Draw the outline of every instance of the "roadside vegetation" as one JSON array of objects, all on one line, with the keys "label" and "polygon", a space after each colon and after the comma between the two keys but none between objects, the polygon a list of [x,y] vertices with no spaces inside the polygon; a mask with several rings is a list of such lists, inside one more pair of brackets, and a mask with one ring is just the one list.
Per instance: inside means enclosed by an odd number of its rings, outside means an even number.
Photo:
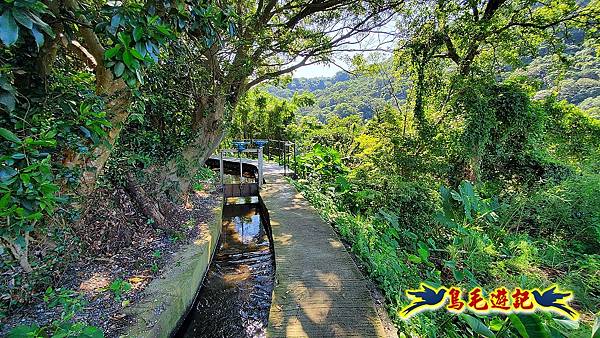
[{"label": "roadside vegetation", "polygon": [[[438,165],[418,166],[408,170],[395,154],[408,152],[380,138],[384,131],[360,125],[356,137],[339,151],[334,149],[335,144],[318,145],[298,160],[302,179],[295,182],[296,186],[334,227],[347,242],[386,296],[389,312],[402,332],[407,333],[448,335],[450,331],[458,335],[466,330],[488,336],[521,335],[521,323],[526,327],[529,336],[590,336],[599,304],[600,231],[598,220],[600,213],[599,174],[590,168],[577,168],[543,150],[545,164],[533,161],[522,167],[495,160],[487,167],[486,178],[472,183],[468,180],[456,181],[443,158],[436,157]],[[543,288],[555,283],[574,292],[575,306],[582,314],[580,323],[572,322],[564,318],[541,313],[530,316],[485,316],[478,319],[450,314],[443,311],[418,315],[404,322],[398,312],[409,303],[403,291],[417,287],[423,280],[435,286],[458,286],[468,290],[481,285],[488,294],[499,286],[529,288]],[[600,124],[582,115],[588,126],[599,132]],[[598,144],[597,138],[591,145],[592,152],[582,157],[597,156]],[[349,159],[357,155],[368,159],[352,163]],[[504,177],[510,169],[510,181]],[[434,150],[430,144],[423,151]],[[321,137],[324,130],[316,132]],[[574,109],[563,104],[562,108]]]},{"label": "roadside vegetation", "polygon": [[[355,56],[352,69],[331,78],[300,79],[278,87],[261,88],[246,97],[245,110],[231,130],[230,138],[244,138],[239,128],[257,128],[263,138],[285,138],[296,142],[301,151],[295,164],[298,180],[291,181],[335,228],[385,295],[388,311],[403,336],[451,336],[478,335],[490,337],[525,337],[598,337],[600,293],[600,124],[596,114],[594,86],[575,92],[569,87],[580,80],[565,80],[558,74],[586,78],[584,69],[592,70],[588,78],[597,78],[597,54],[591,44],[566,56],[565,63],[547,54],[539,55],[536,44],[529,59],[519,49],[525,35],[543,45],[543,31],[515,30],[512,36],[496,36],[493,29],[478,26],[470,7],[456,4],[436,7],[419,18],[415,31],[391,59]],[[582,315],[578,322],[547,313],[479,316],[466,312],[458,316],[442,310],[423,313],[405,322],[399,312],[409,303],[404,291],[417,288],[422,281],[434,286],[457,286],[466,291],[480,285],[486,297],[498,286],[542,289],[555,283],[574,292],[574,306]],[[291,107],[300,95],[315,101],[286,114],[295,118],[272,121],[276,107]],[[470,29],[487,36],[478,41],[459,34]],[[509,12],[492,13],[494,25],[509,19]],[[591,60],[585,56],[589,51],[595,55]],[[462,58],[471,49],[472,57]]]},{"label": "roadside vegetation", "polygon": [[[473,82],[454,100],[451,116],[425,139],[420,138],[412,126],[406,126],[409,132],[402,134],[404,119],[401,112],[390,106],[371,120],[363,120],[357,116],[340,117],[330,115],[325,123],[309,118],[300,118],[286,126],[287,135],[303,149],[296,162],[298,179],[292,182],[317,209],[323,218],[332,224],[385,295],[389,312],[401,332],[406,334],[452,336],[467,332],[488,336],[591,336],[597,332],[600,276],[600,177],[598,157],[600,153],[600,122],[575,106],[551,97],[541,100],[533,100],[527,86],[513,81],[490,82],[482,88],[472,89]],[[468,313],[458,316],[442,311],[428,312],[404,321],[398,312],[409,303],[404,293],[425,281],[434,286],[456,286],[469,290],[479,285],[488,293],[499,287],[544,288],[555,283],[574,292],[574,306],[582,314],[579,323],[545,312],[529,315],[494,315],[478,317]],[[468,109],[477,109],[480,113],[466,121]],[[477,169],[471,171],[469,164],[477,156]],[[275,105],[281,100],[274,97],[271,102]]]},{"label": "roadside vegetation", "polygon": [[[215,200],[211,172],[202,165],[220,143],[236,138],[265,138],[294,140],[302,153],[295,162],[300,179],[294,182],[340,233],[384,293],[389,311],[404,335],[460,336],[465,329],[485,336],[579,334],[590,336],[600,300],[599,277],[600,199],[600,125],[598,119],[598,32],[600,12],[599,0],[579,1],[486,0],[482,1],[181,1],[140,1],[5,0],[0,5],[0,335],[39,337],[84,337],[119,336],[128,326],[123,309],[136,303],[143,288],[165,268],[171,253],[198,234],[195,224],[206,220]],[[453,316],[443,312],[425,314],[406,322],[399,319],[398,310],[407,302],[403,292],[422,281],[439,284],[540,287],[554,282],[575,291],[575,306],[583,315],[579,324],[540,313],[532,316]],[[332,60],[342,52],[353,52],[351,69],[327,80],[291,80],[290,74],[301,66]],[[385,29],[393,29],[391,53],[377,58],[361,45],[366,33]],[[93,289],[85,289],[85,281],[93,281]]]}]

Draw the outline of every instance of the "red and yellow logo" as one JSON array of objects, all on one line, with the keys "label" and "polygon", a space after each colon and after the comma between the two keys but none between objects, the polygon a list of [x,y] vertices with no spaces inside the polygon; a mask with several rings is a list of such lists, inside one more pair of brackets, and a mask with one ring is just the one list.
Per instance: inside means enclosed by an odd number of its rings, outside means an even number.
[{"label": "red and yellow logo", "polygon": [[559,289],[558,285],[553,285],[543,290],[535,289],[525,289],[517,288],[510,290],[504,287],[499,287],[485,296],[482,289],[478,287],[471,289],[467,294],[457,287],[442,287],[436,288],[421,282],[419,289],[406,291],[406,295],[412,301],[409,305],[400,311],[400,315],[404,320],[424,311],[441,309],[445,304],[447,310],[454,313],[461,313],[467,310],[478,314],[501,313],[530,313],[536,311],[548,311],[577,321],[580,315],[567,304],[573,297],[573,292]]}]

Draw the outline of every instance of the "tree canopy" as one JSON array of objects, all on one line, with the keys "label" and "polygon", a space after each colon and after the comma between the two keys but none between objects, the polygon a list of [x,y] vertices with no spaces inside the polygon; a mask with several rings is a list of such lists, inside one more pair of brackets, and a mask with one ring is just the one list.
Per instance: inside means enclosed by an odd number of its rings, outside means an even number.
[{"label": "tree canopy", "polygon": [[[494,316],[483,319],[432,315],[408,324],[397,319],[405,287],[420,280],[486,285],[497,278],[511,285],[545,283],[553,276],[575,289],[581,311],[597,313],[598,219],[599,100],[598,31],[600,16],[599,0],[481,0],[447,1],[380,0],[136,1],[6,0],[0,3],[0,272],[0,316],[44,296],[75,298],[49,289],[68,264],[66,251],[82,252],[110,240],[114,230],[103,228],[95,239],[87,238],[86,227],[119,214],[126,229],[131,215],[158,236],[170,241],[184,225],[178,215],[187,210],[201,177],[211,177],[202,166],[220,144],[225,146],[234,139],[263,138],[295,141],[300,152],[294,164],[300,179],[293,182],[348,241],[384,294],[396,326],[414,335],[463,329],[486,335],[522,334],[525,319]],[[291,74],[300,67],[329,62],[337,64],[341,54],[347,55],[346,69],[330,78],[292,79]],[[552,317],[528,317],[551,333],[562,327]],[[386,41],[368,42],[373,36],[385,36]],[[516,274],[500,275],[509,266]],[[135,211],[119,209],[132,204]],[[519,282],[516,273],[529,279]],[[583,279],[571,273],[581,270]]]}]

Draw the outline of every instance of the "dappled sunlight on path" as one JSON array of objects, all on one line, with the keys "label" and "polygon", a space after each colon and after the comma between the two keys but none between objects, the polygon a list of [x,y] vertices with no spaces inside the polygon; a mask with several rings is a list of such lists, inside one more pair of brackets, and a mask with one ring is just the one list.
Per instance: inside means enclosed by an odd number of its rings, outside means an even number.
[{"label": "dappled sunlight on path", "polygon": [[279,167],[268,163],[265,167],[265,177],[266,183],[261,194],[269,210],[274,240],[276,263],[276,281],[269,321],[268,336],[283,337],[370,337],[385,336],[383,325],[376,312],[364,279],[332,228],[321,220],[316,211],[283,177]]}]

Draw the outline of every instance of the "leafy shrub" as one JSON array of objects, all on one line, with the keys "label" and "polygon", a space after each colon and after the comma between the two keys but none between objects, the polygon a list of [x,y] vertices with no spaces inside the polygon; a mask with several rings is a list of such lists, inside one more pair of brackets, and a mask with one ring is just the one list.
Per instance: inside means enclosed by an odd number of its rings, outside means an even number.
[{"label": "leafy shrub", "polygon": [[581,252],[598,253],[597,249],[600,245],[600,174],[585,174],[581,176],[571,178],[557,184],[542,188],[529,197],[519,201],[524,209],[520,212],[522,216],[513,226],[528,230],[532,236],[542,238],[569,241],[571,246]]},{"label": "leafy shrub", "polygon": [[29,234],[42,225],[45,217],[53,214],[57,203],[65,200],[58,196],[59,186],[70,187],[78,178],[81,172],[64,165],[77,158],[84,159],[90,155],[92,148],[103,142],[107,130],[111,125],[106,115],[104,100],[96,95],[93,90],[94,78],[88,74],[75,71],[61,72],[57,71],[49,74],[49,84],[46,92],[32,91],[28,105],[17,105],[8,114],[0,116],[0,195],[2,226],[0,230],[0,236],[25,271],[31,272],[28,255]]},{"label": "leafy shrub", "polygon": [[132,286],[129,282],[125,281],[119,278],[110,283],[110,284],[108,288],[112,293],[116,301],[121,301],[123,295],[131,290]]},{"label": "leafy shrub", "polygon": [[51,170],[50,156],[44,149],[56,146],[55,132],[51,131],[42,134],[36,139],[29,137],[23,140],[7,129],[0,128],[0,134],[3,138],[3,144],[8,145],[6,155],[0,157],[2,164],[0,171],[0,215],[6,222],[0,229],[0,238],[10,248],[11,252],[26,272],[32,271],[28,258],[29,235],[44,215],[52,214],[57,201],[55,194],[59,189],[55,182],[55,177]]},{"label": "leafy shrub", "polygon": [[44,295],[44,301],[49,308],[60,307],[62,309],[60,319],[56,320],[49,324],[42,326],[35,324],[18,326],[14,328],[8,333],[8,337],[13,338],[29,337],[33,338],[52,337],[69,337],[92,338],[100,338],[104,337],[103,331],[96,327],[87,325],[85,322],[74,322],[73,319],[77,313],[83,308],[84,304],[81,294],[71,290],[65,289],[54,289],[49,286]]},{"label": "leafy shrub", "polygon": [[331,148],[325,147],[317,144],[308,152],[297,158],[298,175],[299,174],[304,177],[315,178],[325,182],[333,182],[337,176],[342,175],[348,171],[342,162],[339,152]]},{"label": "leafy shrub", "polygon": [[[544,136],[544,127],[548,114],[542,105],[530,100],[528,92],[520,85],[512,82],[498,83],[481,82],[475,85],[471,83],[458,95],[454,105],[454,111],[464,116],[465,126],[460,142],[462,149],[463,162],[470,166],[467,171],[473,171],[478,180],[509,180],[516,178],[521,182],[536,182],[544,165],[539,163],[540,157],[534,155],[540,150]],[[460,165],[456,174],[459,178],[463,175]],[[532,169],[537,174],[532,176]]]},{"label": "leafy shrub", "polygon": [[[13,277],[5,273],[1,288],[0,311],[12,309],[18,304],[28,302],[36,293],[45,289],[52,280],[52,270],[59,265],[66,264],[71,254],[78,252],[76,247],[65,252],[62,244],[67,242],[63,236],[53,239],[58,245],[52,252],[34,257],[29,254],[31,245],[40,245],[40,241],[33,240],[52,234],[65,234],[72,240],[68,229],[54,221],[58,212],[67,219],[76,216],[76,212],[69,203],[68,194],[75,189],[87,161],[95,148],[105,142],[106,132],[111,125],[105,110],[105,100],[94,93],[94,76],[73,66],[69,58],[58,57],[56,61],[58,68],[47,75],[47,85],[31,89],[26,100],[20,100],[4,114],[0,114],[0,238],[2,250],[1,254],[3,261],[0,265],[3,271],[14,271]],[[14,259],[7,258],[6,250]],[[10,284],[3,281],[11,279]]]},{"label": "leafy shrub", "polygon": [[467,181],[462,181],[457,190],[449,189],[443,185],[440,189],[440,193],[442,201],[443,213],[437,214],[437,220],[453,229],[457,230],[460,233],[465,233],[468,227],[477,227],[478,225],[496,221],[497,217],[495,210],[498,206],[498,202],[494,199],[489,198],[485,199],[481,198],[474,188],[471,182]]},{"label": "leafy shrub", "polygon": [[564,157],[572,157],[579,160],[593,152],[597,152],[600,145],[600,121],[591,116],[575,106],[570,104],[565,101],[557,102],[554,97],[549,97],[543,102],[543,106],[548,116],[548,120],[546,123],[547,139],[550,149],[559,156]]}]

